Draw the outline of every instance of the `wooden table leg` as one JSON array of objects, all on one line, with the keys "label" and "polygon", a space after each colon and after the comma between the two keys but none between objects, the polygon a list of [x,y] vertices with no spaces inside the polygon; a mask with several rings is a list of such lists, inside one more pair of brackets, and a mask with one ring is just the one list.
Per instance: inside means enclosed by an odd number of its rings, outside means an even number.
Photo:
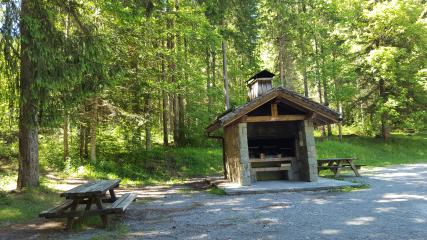
[{"label": "wooden table leg", "polygon": [[[73,221],[74,223],[74,217],[68,217],[67,220],[66,226],[66,230],[68,231],[72,229]],[[79,202],[79,200],[78,199],[74,199],[72,203],[70,208],[70,212],[72,212],[72,213],[76,211],[77,206]]]},{"label": "wooden table leg", "polygon": [[117,199],[115,194],[114,189],[110,189],[109,191],[112,202],[116,201],[116,199]]},{"label": "wooden table leg", "polygon": [[338,161],[338,162],[335,174],[335,178],[338,178],[340,174],[340,173],[343,163],[342,161]]},{"label": "wooden table leg", "polygon": [[[101,212],[100,216],[103,224],[103,227],[106,227],[108,224],[108,219],[106,214],[102,214]],[[96,198],[94,199],[96,203],[98,209],[101,210],[103,209],[102,202],[100,198]]]},{"label": "wooden table leg", "polygon": [[90,198],[89,196],[88,201],[86,205],[85,210],[86,211],[90,210],[91,206],[93,201],[91,197]]},{"label": "wooden table leg", "polygon": [[330,161],[330,163],[329,161],[327,165],[331,171],[335,174],[336,174],[336,170],[337,169],[333,168],[335,162],[334,161]]},{"label": "wooden table leg", "polygon": [[357,177],[360,177],[361,176],[358,171],[356,167],[353,163],[352,160],[347,160],[348,163],[351,167]]}]

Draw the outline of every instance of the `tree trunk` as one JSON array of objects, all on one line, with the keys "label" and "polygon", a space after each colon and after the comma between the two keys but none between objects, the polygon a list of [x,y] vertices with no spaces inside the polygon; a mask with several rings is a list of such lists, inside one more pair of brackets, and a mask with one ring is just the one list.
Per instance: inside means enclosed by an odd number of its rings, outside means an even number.
[{"label": "tree trunk", "polygon": [[150,116],[151,118],[150,99],[150,94],[146,94],[144,98],[144,111],[146,123],[145,124],[145,148],[146,150],[150,150],[152,146],[151,133],[151,121]]},{"label": "tree trunk", "polygon": [[86,130],[82,123],[81,125],[80,123],[79,130],[79,156],[82,163],[83,163],[83,159],[85,158],[84,154],[85,154],[84,148],[85,150],[85,142],[86,136],[85,138],[86,132]]},{"label": "tree trunk", "polygon": [[338,94],[340,84],[338,81],[336,74],[336,54],[337,56],[335,45],[332,52],[333,62],[332,73],[332,77],[335,87],[335,96],[337,100],[336,104],[337,104],[341,120],[338,123],[338,129],[339,141],[342,142],[342,108],[341,99]]},{"label": "tree trunk", "polygon": [[163,97],[162,104],[163,110],[162,114],[163,120],[163,144],[164,146],[168,146],[168,110],[167,112],[168,106],[168,98],[167,94],[163,89],[162,93]]},{"label": "tree trunk", "polygon": [[35,65],[30,56],[35,44],[29,32],[29,26],[31,23],[32,18],[37,18],[36,13],[32,11],[31,1],[27,0],[21,0],[21,21],[20,29],[21,39],[20,90],[20,106],[19,129],[19,165],[17,185],[17,189],[21,189],[25,187],[34,187],[39,185],[39,169],[38,146],[38,107],[35,90],[36,84],[36,76]]},{"label": "tree trunk", "polygon": [[[328,107],[329,107],[328,90],[327,80],[325,75],[323,74],[325,69],[323,48],[321,45],[322,67],[322,79],[323,87],[324,95],[323,93],[324,101],[324,105]],[[331,126],[330,124],[327,124],[327,136],[329,140],[332,135],[332,131]]]},{"label": "tree trunk", "polygon": [[[338,124],[339,137],[339,141],[342,142],[342,121],[343,120],[341,119]],[[342,118],[342,106],[340,102],[338,104],[339,108],[339,112],[341,117]]]},{"label": "tree trunk", "polygon": [[178,128],[179,130],[178,134],[179,138],[179,143],[182,144],[185,139],[185,109],[184,96],[183,98],[182,94],[178,94],[178,98],[179,114]]},{"label": "tree trunk", "polygon": [[226,110],[230,109],[229,88],[228,78],[227,73],[227,58],[226,53],[227,49],[227,45],[225,40],[223,40],[222,43],[223,64],[223,70],[224,88],[225,102]]},{"label": "tree trunk", "polygon": [[208,100],[207,110],[209,117],[211,114],[212,110],[212,106],[211,89],[211,82],[210,73],[211,69],[210,56],[209,48],[207,46],[206,51],[206,72],[206,92]]},{"label": "tree trunk", "polygon": [[[305,97],[309,97],[308,86],[307,72],[306,61],[307,61],[305,45],[304,29],[301,25],[299,28],[299,35],[301,55],[301,59],[303,74],[304,94]],[[306,12],[306,8],[305,1],[302,1],[301,3],[302,13],[304,13]]]},{"label": "tree trunk", "polygon": [[68,159],[69,155],[69,117],[67,113],[65,113],[63,127],[63,158],[64,162]]},{"label": "tree trunk", "polygon": [[172,98],[173,112],[173,134],[174,144],[175,146],[179,146],[180,145],[179,140],[179,114],[178,103],[177,94],[173,94]]},{"label": "tree trunk", "polygon": [[95,162],[96,160],[96,148],[97,138],[96,140],[97,134],[98,114],[98,99],[99,98],[95,97],[92,104],[91,122],[90,137],[90,158],[92,162]]},{"label": "tree trunk", "polygon": [[[381,117],[380,115],[381,121],[381,134],[384,141],[387,141],[389,137],[389,128],[387,124],[387,120],[388,118],[387,113],[382,110],[381,111]],[[384,79],[381,78],[379,82],[379,86],[380,96],[382,100],[382,105],[386,103],[387,101],[387,97],[385,89],[385,83]]]},{"label": "tree trunk", "polygon": [[211,81],[212,83],[212,87],[215,88],[216,86],[216,52],[214,51],[211,52],[212,58],[212,68],[211,66],[212,77]]},{"label": "tree trunk", "polygon": [[285,52],[284,54],[285,44],[285,40],[283,35],[281,35],[279,41],[279,52],[280,70],[280,79],[282,87],[287,87],[285,76],[285,65],[284,60]]},{"label": "tree trunk", "polygon": [[86,127],[84,128],[85,132],[84,139],[85,137],[84,144],[84,158],[87,159],[89,158],[89,144],[90,134],[91,130],[90,127]]},{"label": "tree trunk", "polygon": [[[320,73],[320,67],[318,59],[319,57],[318,44],[317,39],[315,34],[314,38],[315,56],[315,62],[316,68],[315,81],[317,84],[318,95],[319,99],[319,103],[323,103],[322,89],[322,85]],[[325,127],[323,126],[321,126],[322,137],[325,137],[326,135]]]}]

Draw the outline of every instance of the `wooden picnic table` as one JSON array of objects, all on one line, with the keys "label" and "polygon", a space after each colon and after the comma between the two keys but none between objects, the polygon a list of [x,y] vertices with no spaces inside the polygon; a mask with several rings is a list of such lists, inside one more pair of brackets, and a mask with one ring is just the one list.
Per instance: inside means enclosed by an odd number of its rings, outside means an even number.
[{"label": "wooden picnic table", "polygon": [[334,172],[335,176],[334,177],[336,178],[340,176],[340,171],[343,169],[350,169],[354,172],[356,176],[360,177],[361,176],[359,172],[358,171],[362,165],[356,165],[352,162],[357,159],[355,158],[327,158],[323,159],[319,159],[317,160],[318,164],[318,171],[328,169]]},{"label": "wooden picnic table", "polygon": [[[76,217],[81,217],[89,215],[100,215],[104,227],[108,224],[108,220],[107,215],[114,213],[123,213],[132,201],[136,199],[136,194],[132,193],[125,193],[119,198],[116,197],[114,190],[115,188],[119,187],[120,180],[98,180],[100,181],[89,182],[78,186],[60,194],[61,197],[65,197],[67,200],[60,205],[45,211],[39,214],[39,217],[52,218],[67,218],[66,228],[71,229],[73,222]],[[96,209],[91,209],[93,203],[96,205]],[[111,206],[107,206],[102,203],[111,203]]]}]

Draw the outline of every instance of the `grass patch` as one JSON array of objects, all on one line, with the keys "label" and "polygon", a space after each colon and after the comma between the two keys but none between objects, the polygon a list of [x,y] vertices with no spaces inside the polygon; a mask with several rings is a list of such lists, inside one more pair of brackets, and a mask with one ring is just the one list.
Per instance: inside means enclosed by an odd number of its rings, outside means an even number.
[{"label": "grass patch", "polygon": [[337,188],[331,189],[327,192],[348,192],[360,190],[367,189],[371,188],[370,187],[370,185],[366,184],[360,184],[362,185],[354,186],[346,186],[341,188]]},{"label": "grass patch", "polygon": [[26,189],[20,192],[15,192],[11,193],[1,192],[0,197],[0,226],[7,225],[11,223],[21,222],[27,220],[37,217],[40,212],[49,208],[53,205],[59,203],[60,199],[59,194],[51,189],[43,186],[38,187],[30,189]]},{"label": "grass patch", "polygon": [[385,142],[381,139],[368,137],[350,137],[344,138],[342,143],[335,139],[327,141],[325,140],[317,139],[316,145],[319,158],[350,157],[358,157],[354,164],[360,164],[370,166],[384,166],[398,164],[406,164],[427,162],[427,135],[408,136],[398,135],[394,135],[389,141]]},{"label": "grass patch", "polygon": [[211,194],[223,196],[227,194],[226,193],[225,190],[222,189],[215,186],[213,187],[206,191]]}]

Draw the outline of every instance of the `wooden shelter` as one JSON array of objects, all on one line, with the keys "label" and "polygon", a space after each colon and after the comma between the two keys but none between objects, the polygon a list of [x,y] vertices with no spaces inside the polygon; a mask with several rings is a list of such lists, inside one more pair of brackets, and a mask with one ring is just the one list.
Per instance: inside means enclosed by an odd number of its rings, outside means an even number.
[{"label": "wooden shelter", "polygon": [[219,116],[206,129],[208,135],[217,132],[222,133],[224,160],[224,174],[230,180],[246,186],[256,181],[279,179],[295,181],[317,181],[318,176],[316,156],[315,140],[313,135],[314,127],[340,121],[339,113],[323,105],[283,87],[272,88],[273,73],[264,70],[250,78],[247,82],[249,89],[248,96],[249,100],[246,104],[229,110]]}]

